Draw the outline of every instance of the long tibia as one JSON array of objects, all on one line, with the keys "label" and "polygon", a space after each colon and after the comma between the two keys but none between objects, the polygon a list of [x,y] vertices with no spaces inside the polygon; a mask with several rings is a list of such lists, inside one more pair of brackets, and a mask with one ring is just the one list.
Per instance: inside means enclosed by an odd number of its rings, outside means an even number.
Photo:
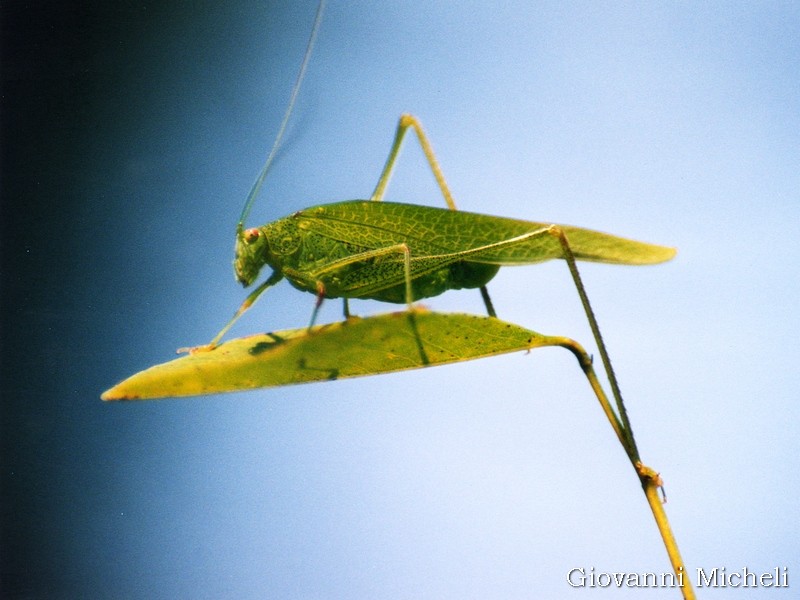
[{"label": "long tibia", "polygon": [[566,235],[562,228],[556,225],[551,225],[546,231],[558,239],[562,247],[564,258],[567,263],[600,354],[603,364],[617,407],[626,437],[625,441],[629,455],[638,458],[638,452],[622,398],[617,379],[615,374],[595,316],[580,276],[575,258]]},{"label": "long tibia", "polygon": [[188,352],[193,354],[212,350],[217,347],[219,342],[235,323],[256,301],[261,294],[268,288],[274,285],[282,279],[283,275],[276,270],[267,280],[250,293],[230,320],[207,345],[194,347],[178,349],[178,353]]}]

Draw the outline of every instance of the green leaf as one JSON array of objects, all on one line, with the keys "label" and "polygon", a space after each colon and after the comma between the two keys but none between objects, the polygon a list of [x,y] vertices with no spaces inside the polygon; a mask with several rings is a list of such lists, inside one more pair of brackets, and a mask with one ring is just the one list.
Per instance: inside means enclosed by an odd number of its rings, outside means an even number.
[{"label": "green leaf", "polygon": [[524,328],[493,318],[462,314],[445,314],[415,309],[319,326],[250,336],[229,341],[210,351],[191,354],[137,373],[102,394],[102,400],[145,399],[200,395],[378,374],[457,362],[550,345],[564,345],[564,338],[544,336]]}]

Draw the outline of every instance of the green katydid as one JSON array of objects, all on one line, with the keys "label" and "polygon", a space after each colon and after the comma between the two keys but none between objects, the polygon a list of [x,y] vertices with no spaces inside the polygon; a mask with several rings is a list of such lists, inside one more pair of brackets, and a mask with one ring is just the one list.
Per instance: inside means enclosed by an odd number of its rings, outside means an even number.
[{"label": "green katydid", "polygon": [[[676,254],[673,248],[639,242],[577,227],[553,225],[458,211],[426,135],[416,117],[406,114],[401,116],[389,157],[370,200],[352,200],[308,208],[260,227],[245,229],[241,220],[237,227],[234,266],[237,280],[246,287],[254,283],[263,267],[269,265],[273,273],[248,296],[234,317],[204,350],[213,348],[241,314],[267,289],[285,277],[295,288],[317,295],[312,324],[323,298],[363,298],[410,305],[413,301],[438,295],[450,289],[480,288],[490,316],[495,315],[485,285],[495,276],[501,266],[532,264],[555,258],[566,258],[564,242],[577,260],[635,265],[654,264],[668,260]],[[449,209],[382,201],[405,134],[409,127],[415,130]]]},{"label": "green katydid", "polygon": [[[353,200],[308,208],[260,227],[244,229],[244,223],[278,148],[310,57],[324,6],[321,1],[300,71],[278,134],[266,162],[249,195],[237,226],[234,267],[237,280],[246,287],[254,283],[265,264],[273,269],[272,274],[249,295],[226,326],[206,345],[191,349],[197,351],[213,350],[228,330],[265,290],[285,278],[296,288],[318,296],[311,320],[313,324],[323,298],[344,298],[345,316],[349,316],[347,299],[359,298],[411,305],[413,301],[436,296],[450,289],[480,288],[489,316],[496,316],[485,286],[503,266],[532,264],[555,258],[566,258],[585,307],[589,311],[573,259],[630,265],[653,264],[668,260],[676,254],[673,248],[638,242],[582,228],[539,223],[458,211],[431,145],[418,119],[406,113],[400,118],[387,161],[369,200]],[[448,208],[382,202],[408,128],[414,129]]]}]

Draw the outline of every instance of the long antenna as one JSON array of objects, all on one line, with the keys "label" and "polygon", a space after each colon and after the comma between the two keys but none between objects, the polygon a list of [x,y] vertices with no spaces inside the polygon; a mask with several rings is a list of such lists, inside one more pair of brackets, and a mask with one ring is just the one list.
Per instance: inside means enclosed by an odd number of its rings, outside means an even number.
[{"label": "long antenna", "polygon": [[237,228],[241,229],[263,184],[266,176],[277,153],[288,122],[294,107],[313,49],[321,22],[326,0],[320,0],[317,10],[313,26],[296,81],[292,90],[289,102],[272,147],[264,165],[250,191],[239,220]]}]

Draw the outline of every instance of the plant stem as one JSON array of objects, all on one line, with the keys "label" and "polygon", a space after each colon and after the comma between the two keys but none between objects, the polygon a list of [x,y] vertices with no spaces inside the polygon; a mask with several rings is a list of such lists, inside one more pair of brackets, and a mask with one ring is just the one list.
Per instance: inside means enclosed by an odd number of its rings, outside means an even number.
[{"label": "plant stem", "polygon": [[641,463],[636,448],[628,443],[633,437],[626,434],[625,427],[615,412],[594,371],[591,358],[582,346],[572,339],[561,337],[552,337],[553,343],[571,351],[578,361],[607,418],[639,478],[646,498],[665,546],[670,561],[678,581],[682,583],[680,589],[685,600],[695,600],[696,596],[690,579],[686,574],[686,569],[675,538],[670,526],[659,491],[663,484],[657,472]]},{"label": "plant stem", "polygon": [[690,579],[688,575],[675,538],[669,523],[662,500],[659,496],[660,480],[640,475],[643,489],[665,546],[674,571],[682,583],[681,589],[684,600],[695,600],[696,596]]},{"label": "plant stem", "polygon": [[577,359],[592,388],[600,403],[601,407],[613,429],[619,441],[629,456],[627,438],[625,434],[623,426],[612,407],[601,385],[593,368],[593,363],[591,358],[582,346],[574,340],[564,337],[553,337],[552,339],[554,344],[570,350]]}]

